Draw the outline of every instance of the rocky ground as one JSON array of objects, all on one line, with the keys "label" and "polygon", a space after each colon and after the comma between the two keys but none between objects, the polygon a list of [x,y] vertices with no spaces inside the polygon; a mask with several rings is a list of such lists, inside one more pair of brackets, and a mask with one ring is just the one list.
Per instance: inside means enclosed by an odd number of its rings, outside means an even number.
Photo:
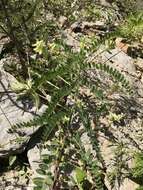
[{"label": "rocky ground", "polygon": [[[108,101],[112,102],[111,114],[101,117],[101,130],[98,136],[107,171],[112,171],[113,167],[114,152],[117,144],[125,144],[125,150],[132,158],[132,151],[143,151],[143,45],[136,43],[125,43],[122,38],[117,38],[115,41],[115,46],[108,52],[105,47],[101,47],[88,59],[98,63],[105,62],[120,71],[129,81],[133,90],[133,95],[128,95],[125,93],[108,91]],[[31,100],[27,99],[17,101],[17,94],[12,91],[11,88],[12,83],[16,80],[5,68],[14,61],[16,62],[16,58],[10,55],[5,58],[1,58],[0,63],[0,143],[0,190],[33,190],[32,178],[36,176],[36,170],[40,161],[40,151],[38,145],[38,136],[35,137],[39,131],[39,128],[25,129],[20,130],[16,133],[11,133],[10,129],[12,125],[23,121],[27,121],[37,115],[41,114],[45,109],[47,105],[42,105],[40,109],[36,114],[36,109]],[[77,52],[80,45],[78,39],[78,35],[94,35],[95,33],[102,36],[107,29],[105,24],[102,20],[97,22],[76,22],[64,30],[63,33],[66,43]],[[113,86],[113,83],[109,76],[104,73],[91,69],[92,70],[87,71],[87,76],[92,82],[96,81],[96,75],[102,82],[104,87],[109,87]],[[12,155],[16,155],[25,160],[25,165],[21,167],[21,163],[17,163],[18,167],[9,171],[5,170],[4,166],[7,162],[7,159]],[[135,190],[138,186],[136,183],[126,178],[123,182],[120,187],[116,186],[116,189],[121,190]],[[82,88],[81,93],[83,98],[87,98],[90,103],[91,100],[91,95],[88,89]],[[8,40],[5,36],[0,42],[0,53],[2,52]],[[82,140],[84,145],[87,149],[90,147],[86,134],[83,134]],[[62,17],[58,20],[60,25],[64,25],[66,21],[66,17]],[[112,118],[114,117],[113,112],[120,118],[118,122],[113,122]],[[128,166],[132,167],[132,160],[128,160]],[[111,189],[107,178],[106,182],[108,189]]]}]

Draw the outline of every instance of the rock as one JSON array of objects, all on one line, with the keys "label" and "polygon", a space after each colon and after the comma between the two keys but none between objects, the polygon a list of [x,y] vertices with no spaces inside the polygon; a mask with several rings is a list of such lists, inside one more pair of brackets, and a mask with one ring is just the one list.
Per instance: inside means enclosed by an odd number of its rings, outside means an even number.
[{"label": "rock", "polygon": [[28,148],[29,149],[27,153],[28,160],[30,165],[31,173],[31,175],[30,180],[28,185],[32,188],[29,190],[33,190],[32,186],[33,187],[35,186],[33,182],[33,179],[39,177],[45,177],[42,175],[38,174],[36,170],[39,169],[39,164],[41,164],[41,155],[43,154],[47,154],[48,152],[48,150],[47,149],[43,149],[39,147],[38,148],[38,144],[34,146],[30,147],[33,143],[32,142]]},{"label": "rock", "polygon": [[21,170],[21,171],[12,170],[10,171],[4,172],[2,176],[1,178],[0,176],[0,190],[32,190],[32,188],[27,185],[28,181],[28,180],[25,175],[22,175],[22,171],[23,173],[25,172]]},{"label": "rock", "polygon": [[71,28],[71,31],[77,33],[81,33],[82,31],[82,23],[77,21],[78,22],[73,23],[70,28]]},{"label": "rock", "polygon": [[111,7],[112,5],[110,4],[114,1],[112,0],[100,0],[100,2],[102,6]]},{"label": "rock", "polygon": [[67,23],[67,17],[63,16],[60,16],[58,22],[59,26],[62,27]]},{"label": "rock", "polygon": [[97,32],[97,30],[106,31],[107,29],[107,27],[105,23],[101,21],[91,22],[84,21],[82,22],[78,21],[80,22],[76,22],[71,25],[71,31],[75,33],[85,33],[86,30],[92,29],[96,29]]},{"label": "rock", "polygon": [[84,21],[83,23],[82,21],[82,27],[83,29],[88,28],[99,29],[103,30],[101,29],[106,29],[106,27],[105,23],[101,21],[91,22]]},{"label": "rock", "polygon": [[119,189],[120,190],[130,190],[128,189],[132,190],[136,190],[139,186],[139,185],[130,180],[126,178],[123,182]]},{"label": "rock", "polygon": [[[140,66],[140,72],[143,72],[142,71],[142,60],[143,59],[139,58],[136,60],[129,56],[121,50],[117,48],[107,51],[105,47],[101,47],[101,49],[96,52],[93,56],[88,58],[89,59],[88,62],[90,63],[95,61],[95,63],[99,63],[103,64],[103,63],[108,65],[122,73],[127,80],[128,81],[130,82],[130,86],[131,86],[134,92],[134,96],[135,100],[139,104],[143,106],[143,91],[142,74],[140,73],[139,74],[137,70]],[[111,86],[112,82],[112,78],[110,81],[108,74],[107,76],[105,72],[100,72],[95,70],[92,74],[92,71],[89,75],[95,78],[94,75],[99,77],[101,81],[101,83],[105,83],[107,86]]]},{"label": "rock", "polygon": [[95,63],[101,63],[101,64],[103,63],[108,64],[113,67],[122,72],[129,72],[125,74],[127,75],[130,74],[134,74],[136,73],[136,69],[134,64],[134,60],[120,49],[121,48],[110,49],[112,50],[106,50],[106,47],[102,46],[101,47],[95,54],[94,54],[90,57],[89,58],[88,62],[95,61],[97,62]]},{"label": "rock", "polygon": [[[96,63],[103,63],[107,64],[113,68],[114,68],[122,73],[126,79],[130,82],[130,86],[131,86],[134,92],[135,95],[136,93],[136,101],[137,99],[140,101],[138,98],[139,98],[143,99],[143,85],[141,81],[137,72],[136,65],[137,64],[141,67],[142,63],[141,60],[143,59],[138,59],[140,60],[140,66],[138,61],[137,61],[138,63],[136,63],[134,59],[133,58],[129,56],[121,50],[117,48],[113,49],[109,51],[103,50],[103,46],[102,49],[101,49],[95,53],[96,54],[89,58],[89,62],[94,61],[95,59]],[[104,78],[104,80],[108,80],[107,82],[109,83],[109,79],[108,81],[109,78],[105,77],[105,72],[103,72],[102,77],[101,76],[101,74],[99,74],[99,76],[102,80],[103,82],[103,76]],[[112,82],[110,79],[110,83]]]},{"label": "rock", "polygon": [[[132,87],[133,91],[133,95],[130,96],[127,92],[125,93],[121,92],[121,91],[109,93],[108,100],[113,106],[115,108],[111,111],[114,113],[120,113],[124,114],[124,119],[116,125],[115,123],[111,126],[107,123],[106,123],[102,125],[102,121],[101,120],[101,125],[103,129],[105,125],[106,126],[103,133],[113,140],[127,144],[129,149],[130,148],[136,150],[143,150],[143,139],[141,135],[143,132],[142,126],[143,118],[143,84],[137,76],[137,72],[136,70],[135,63],[134,65],[135,60],[117,48],[109,51],[103,50],[103,47],[101,51],[100,49],[92,58],[89,58],[89,62],[93,61],[93,62],[102,64],[103,63],[107,64],[121,72],[130,83],[131,88]],[[104,72],[92,69],[87,76],[88,77],[95,83],[97,78],[100,79],[96,82],[103,84],[101,86],[102,89],[106,89],[107,92],[114,83],[111,76],[111,78],[110,79],[109,75]],[[109,161],[106,158],[107,162]],[[139,132],[137,132],[138,130],[139,128]],[[106,120],[105,117],[104,120]]]},{"label": "rock", "polygon": [[81,140],[83,147],[84,145],[85,151],[91,150],[90,151],[95,154],[95,152],[93,150],[92,146],[90,142],[90,138],[88,137],[87,133],[83,133],[81,137]]},{"label": "rock", "polygon": [[121,50],[125,53],[127,53],[128,52],[129,44],[128,44],[125,42],[124,42],[123,38],[117,38],[115,41],[116,47]]},{"label": "rock", "polygon": [[3,56],[3,51],[7,50],[5,51],[9,52],[8,51],[11,47],[11,45],[9,37],[8,38],[5,34],[1,33],[0,34],[0,56]]},{"label": "rock", "polygon": [[143,1],[141,0],[136,0],[135,3],[135,7],[137,10],[141,10],[142,12],[143,6]]},{"label": "rock", "polygon": [[143,74],[141,77],[141,82],[143,85]]},{"label": "rock", "polygon": [[36,171],[38,168],[40,161],[40,150],[36,144],[32,149],[28,150],[27,155],[30,166],[30,168],[31,168],[33,173],[35,174],[33,175],[37,174]]},{"label": "rock", "polygon": [[4,39],[5,37],[3,33],[2,33],[0,33],[0,55],[3,49],[4,43],[3,37]]},{"label": "rock", "polygon": [[29,99],[17,100],[17,94],[11,91],[10,86],[16,79],[11,75],[4,71],[1,71],[0,76],[1,80],[0,81],[0,129],[0,157],[4,157],[24,151],[25,148],[29,140],[31,135],[35,132],[36,132],[37,128],[32,128],[24,129],[20,129],[19,134],[17,133],[10,133],[9,130],[13,127],[11,126],[19,123],[28,121],[33,118],[37,115],[41,114],[46,108],[46,106],[45,105],[41,106],[41,107],[37,113],[36,112],[36,108],[33,103],[33,101]]},{"label": "rock", "polygon": [[140,70],[143,71],[143,59],[139,58],[137,58],[137,60],[135,62],[136,67]]},{"label": "rock", "polygon": [[3,49],[3,45],[4,44],[0,45],[0,55]]},{"label": "rock", "polygon": [[101,55],[103,60],[104,61],[108,61],[106,62],[110,61],[110,65],[122,72],[125,72],[127,76],[129,74],[135,75],[136,71],[134,64],[134,63],[133,59],[122,51],[120,49],[116,48],[117,49],[114,49],[108,52],[106,51]]},{"label": "rock", "polygon": [[65,44],[69,46],[74,50],[72,51],[78,52],[76,51],[80,51],[80,43],[76,38],[74,34],[74,33],[67,29],[67,30],[64,31],[63,34]]},{"label": "rock", "polygon": [[28,150],[27,155],[30,166],[31,169],[33,173],[33,177],[38,177],[40,174],[37,173],[36,170],[39,169],[39,165],[41,162],[41,155],[43,154],[47,154],[48,152],[48,150],[47,149],[43,149],[39,147],[38,148],[38,144],[30,148],[28,148]]}]

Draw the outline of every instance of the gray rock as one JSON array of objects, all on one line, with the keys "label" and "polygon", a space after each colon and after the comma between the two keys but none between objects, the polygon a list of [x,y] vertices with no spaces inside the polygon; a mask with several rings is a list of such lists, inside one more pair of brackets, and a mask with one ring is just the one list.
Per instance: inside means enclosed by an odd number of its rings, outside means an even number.
[{"label": "gray rock", "polygon": [[33,177],[38,177],[39,175],[36,171],[38,168],[39,170],[39,165],[41,162],[41,155],[43,154],[47,154],[47,152],[49,153],[47,149],[43,149],[38,147],[38,145],[35,145],[35,146],[28,150],[27,155],[30,166],[31,169],[33,173]]},{"label": "gray rock", "polygon": [[133,59],[122,51],[120,49],[116,48],[117,49],[114,49],[109,52],[105,51],[102,55],[103,60],[108,61],[110,61],[110,65],[114,67],[122,72],[128,72],[130,74],[135,74],[136,70],[135,68]]},{"label": "gray rock", "polygon": [[143,59],[139,58],[138,57],[135,63],[135,65],[136,65],[138,69],[143,71]]},{"label": "gray rock", "polygon": [[[0,178],[0,190],[32,190],[32,188],[28,186],[27,187],[28,180],[25,175],[22,174],[24,174],[24,170],[17,171],[15,170],[12,170],[4,172],[2,176]],[[28,174],[31,171],[27,171]]]},{"label": "gray rock", "polygon": [[[113,126],[109,129],[114,128],[112,132],[115,138],[120,140],[121,142],[123,139],[124,143],[126,143],[138,149],[143,150],[142,139],[140,134],[143,133],[142,127],[143,117],[143,84],[141,80],[137,77],[137,73],[135,65],[135,60],[120,50],[116,49],[110,50],[112,51],[103,50],[103,47],[101,51],[100,49],[92,58],[89,58],[89,62],[95,60],[95,63],[101,63],[101,64],[105,63],[116,69],[121,72],[130,83],[131,88],[132,87],[133,91],[133,95],[128,95],[128,93],[118,92],[114,92],[108,96],[109,100],[109,101],[115,105],[115,110],[111,110],[113,111],[113,113],[119,112],[117,113],[123,113],[125,116],[121,123],[118,127],[115,125],[111,125]],[[96,70],[92,70],[89,73],[88,77],[92,77],[91,78],[92,81],[96,81],[97,76],[100,81],[99,83],[103,84],[103,89],[106,89],[106,92],[114,83],[105,72],[100,72]],[[140,132],[139,133],[135,132],[138,127],[140,128]]]},{"label": "gray rock", "polygon": [[2,42],[3,35],[4,34],[0,33],[0,55],[3,49],[4,45]]},{"label": "gray rock", "polygon": [[4,44],[0,45],[0,55],[3,49],[3,45]]},{"label": "gray rock", "polygon": [[141,0],[136,0],[135,3],[135,8],[138,10],[142,10],[143,8],[143,1]]},{"label": "gray rock", "polygon": [[33,187],[35,187],[35,184],[33,183],[33,179],[39,177],[43,177],[41,178],[45,177],[45,176],[38,174],[36,170],[39,169],[39,164],[43,163],[42,162],[41,157],[42,154],[46,154],[49,153],[47,149],[42,149],[37,146],[39,145],[35,145],[35,146],[29,149],[27,153],[27,155],[30,166],[31,171],[32,171],[29,183],[29,186],[32,188],[29,190],[33,190]]},{"label": "gray rock", "polygon": [[63,36],[65,44],[72,48],[74,50],[72,51],[78,52],[76,51],[80,51],[80,42],[76,39],[77,37],[75,34],[68,29],[64,30],[66,31],[63,31]]},{"label": "gray rock", "polygon": [[62,27],[66,24],[67,21],[67,17],[63,16],[60,16],[58,22],[59,26]]},{"label": "gray rock", "polygon": [[136,70],[133,59],[122,51],[119,49],[118,48],[108,51],[103,51],[100,55],[99,57],[98,55],[96,59],[102,64],[103,63],[107,64],[113,68],[116,69],[122,73],[125,77],[131,84],[131,86],[134,82],[134,78],[132,77],[136,77]]},{"label": "gray rock", "polygon": [[[128,81],[130,82],[130,86],[133,88],[136,100],[140,102],[142,102],[143,96],[143,84],[139,77],[136,69],[136,65],[140,66],[140,69],[142,64],[141,59],[138,59],[141,61],[136,61],[121,50],[117,48],[109,51],[103,49],[106,49],[103,47],[98,51],[93,56],[89,58],[89,62],[94,61],[95,59],[96,63],[107,64],[113,68],[114,68],[121,72],[127,80]],[[103,74],[103,75],[97,73],[103,82],[103,76],[104,78],[104,82],[107,84],[113,82],[107,77],[106,76],[104,71]]]},{"label": "gray rock", "polygon": [[11,91],[10,86],[10,84],[16,80],[13,76],[4,71],[1,71],[0,76],[1,80],[0,81],[0,128],[0,157],[4,157],[15,153],[19,153],[23,151],[25,149],[26,145],[29,140],[31,135],[38,129],[36,128],[32,128],[24,129],[20,129],[19,134],[15,133],[10,133],[9,130],[13,127],[11,126],[19,123],[28,121],[33,118],[37,115],[41,114],[46,108],[44,104],[39,110],[37,114],[36,112],[36,108],[33,103],[31,99],[23,100],[17,100],[17,94]]},{"label": "gray rock", "polygon": [[111,7],[111,3],[114,1],[111,0],[100,0],[101,5],[104,6]]},{"label": "gray rock", "polygon": [[10,41],[10,39],[9,38],[4,35],[6,34],[0,33],[0,56],[2,52],[3,51]]}]

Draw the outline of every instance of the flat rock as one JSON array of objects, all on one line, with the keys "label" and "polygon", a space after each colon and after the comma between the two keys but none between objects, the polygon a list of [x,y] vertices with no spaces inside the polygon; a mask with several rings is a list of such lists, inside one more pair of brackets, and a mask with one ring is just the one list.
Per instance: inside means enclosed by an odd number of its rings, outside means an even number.
[{"label": "flat rock", "polygon": [[41,157],[43,154],[47,154],[48,152],[50,154],[47,149],[42,149],[37,146],[39,145],[35,145],[35,146],[31,148],[29,147],[30,148],[27,153],[28,160],[30,165],[31,173],[31,175],[30,180],[28,185],[32,188],[29,190],[33,190],[35,186],[34,182],[33,184],[33,179],[39,177],[43,177],[41,178],[45,177],[45,176],[38,174],[37,171],[40,167],[39,168],[39,164],[43,163],[42,162]]},{"label": "flat rock", "polygon": [[114,49],[110,51],[106,51],[101,55],[103,60],[109,62],[110,62],[110,66],[112,66],[122,72],[126,72],[128,74],[135,74],[136,72],[136,71],[133,59],[125,53],[119,49],[117,48],[115,49]]},{"label": "flat rock", "polygon": [[18,124],[19,123],[28,121],[37,115],[41,114],[46,108],[44,104],[39,110],[37,114],[36,112],[36,108],[33,103],[32,100],[28,99],[22,100],[17,100],[17,94],[11,91],[10,86],[10,84],[16,80],[13,76],[4,71],[1,71],[0,76],[1,80],[0,81],[0,157],[4,157],[15,153],[19,153],[23,151],[25,149],[26,145],[29,140],[30,136],[38,129],[36,128],[29,128],[24,130],[24,129],[20,130],[20,134],[14,133],[10,133],[9,130],[11,129],[12,125]]}]

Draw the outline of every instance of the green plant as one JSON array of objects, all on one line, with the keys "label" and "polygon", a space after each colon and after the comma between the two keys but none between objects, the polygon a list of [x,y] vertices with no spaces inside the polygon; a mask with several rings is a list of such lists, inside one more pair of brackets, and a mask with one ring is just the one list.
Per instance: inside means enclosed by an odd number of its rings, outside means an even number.
[{"label": "green plant", "polygon": [[111,168],[112,168],[111,172],[108,173],[108,177],[111,187],[111,188],[115,188],[116,186],[116,188],[120,187],[120,186],[124,180],[128,175],[129,170],[128,163],[129,156],[127,151],[126,148],[123,143],[119,143],[119,144],[112,145],[115,146],[114,153],[114,158],[112,160]]},{"label": "green plant", "polygon": [[[141,186],[142,186],[143,184],[143,154],[138,152],[139,153],[135,153],[134,156],[134,164],[133,169],[132,167],[130,174],[131,172],[131,176],[130,176],[132,180],[136,182]],[[143,187],[139,187],[141,188]]]},{"label": "green plant", "polygon": [[[116,84],[116,90],[119,86],[121,90],[123,88],[131,95],[133,90],[123,74],[114,69],[106,63],[97,63],[94,61],[89,61],[88,56],[98,49],[98,45],[101,43],[100,39],[93,38],[82,38],[79,51],[74,50],[66,44],[62,34],[61,29],[56,22],[61,14],[69,17],[73,10],[77,11],[81,6],[83,9],[81,13],[74,15],[70,21],[71,23],[77,15],[78,19],[81,15],[88,20],[96,11],[96,7],[88,1],[78,2],[77,6],[73,6],[71,1],[45,1],[19,1],[6,1],[2,0],[3,10],[0,16],[1,25],[1,29],[9,36],[15,47],[22,65],[21,73],[16,67],[13,75],[16,77],[17,81],[11,85],[11,89],[19,95],[19,98],[28,97],[32,97],[38,110],[42,104],[46,104],[47,108],[41,116],[35,116],[35,118],[27,122],[19,123],[12,127],[11,131],[16,132],[21,128],[28,127],[40,127],[42,132],[41,135],[41,149],[46,148],[48,154],[41,155],[42,159],[37,172],[40,176],[34,179],[35,190],[71,188],[72,189],[77,188],[81,190],[93,189],[100,190],[106,190],[105,180],[106,166],[100,147],[100,143],[98,137],[100,130],[100,117],[110,112],[111,121],[119,121],[123,116],[111,114],[109,102],[106,99],[107,88],[103,88],[102,83],[97,77],[95,82],[86,74],[93,69],[97,71],[106,73]],[[122,167],[124,163],[120,160],[123,156],[122,146],[119,146],[116,159],[118,163],[116,171],[119,173],[114,173],[113,177],[122,181]],[[90,148],[86,149],[81,138],[84,133],[89,139]],[[46,21],[46,15],[49,10],[54,14],[56,20]],[[13,14],[14,10],[21,12],[20,16]],[[82,93],[82,89],[88,89],[89,93]],[[78,118],[77,127],[73,127],[74,123]],[[84,7],[88,7],[86,14],[84,16]],[[9,22],[2,22],[3,17]],[[64,13],[61,7],[61,4],[64,8]],[[42,16],[39,14],[42,9]],[[24,72],[24,76],[20,75]],[[66,171],[68,167],[70,171]],[[102,42],[105,40],[102,37]],[[93,121],[94,127],[93,126],[91,121]]]},{"label": "green plant", "polygon": [[[115,151],[114,163],[113,164],[112,172],[110,172],[109,171],[108,176],[110,183],[111,187],[114,188],[115,186],[115,184],[119,186],[125,178],[128,178],[133,181],[140,186],[135,190],[141,190],[143,186],[143,154],[139,152],[134,153],[134,154],[130,157],[128,153],[123,145],[124,144],[119,144],[121,145],[118,145]],[[130,168],[127,161],[132,158],[132,162],[133,166]]]},{"label": "green plant", "polygon": [[143,13],[141,11],[137,11],[139,12],[131,13],[130,14],[124,22],[118,29],[118,33],[120,36],[124,36],[123,37],[128,39],[129,40],[134,40],[132,39],[141,40],[143,32],[142,33],[143,27]]},{"label": "green plant", "polygon": [[[98,125],[98,121],[101,115],[108,111],[107,106],[103,97],[99,95],[99,90],[102,91],[99,83],[97,87],[93,89],[84,73],[87,70],[93,68],[106,72],[117,81],[122,84],[128,92],[131,92],[131,88],[126,80],[119,72],[105,64],[88,63],[84,49],[79,52],[73,52],[68,46],[63,43],[61,39],[57,39],[49,44],[48,50],[44,44],[42,46],[37,43],[35,48],[36,52],[41,54],[45,59],[49,58],[48,62],[40,62],[41,58],[37,59],[36,61],[29,70],[32,83],[29,90],[24,93],[35,93],[38,97],[39,106],[42,102],[46,102],[47,107],[46,111],[40,116],[36,117],[30,121],[18,124],[11,129],[16,132],[19,128],[24,127],[40,126],[42,129],[41,140],[41,144],[47,141],[50,142],[50,146],[47,146],[47,151],[50,151],[50,156],[47,155],[43,157],[42,162],[39,166],[38,173],[43,176],[33,180],[36,185],[35,189],[42,188],[53,189],[57,187],[70,186],[69,181],[73,181],[71,186],[78,186],[79,188],[84,190],[88,183],[89,189],[92,187],[99,190],[106,189],[104,182],[104,173],[106,172],[106,168],[103,157],[102,157],[98,140],[98,130],[92,129],[90,120],[91,118],[88,105],[84,99],[80,98],[80,90],[83,86],[89,88],[94,94],[95,98],[102,100],[102,102],[94,111],[96,116],[95,121],[96,125]],[[80,137],[84,131],[87,134],[93,150],[96,152],[96,158],[90,149],[87,151],[82,144]],[[84,127],[83,132],[78,131],[70,128],[74,118],[74,114],[78,115],[81,122]],[[75,158],[79,160],[74,163],[74,165],[72,160],[68,160],[67,150],[68,152],[72,143],[75,147]],[[68,165],[72,166],[72,171],[76,172],[76,177],[66,175],[65,167]],[[71,101],[74,101],[73,106],[69,106],[67,102],[68,97],[72,97]],[[50,171],[50,168],[54,165],[54,171]],[[81,168],[79,172],[77,172],[77,168]],[[79,180],[83,174],[83,180]],[[44,163],[45,169],[42,168]],[[19,88],[23,91],[24,89]]]},{"label": "green plant", "polygon": [[141,186],[136,189],[137,190],[143,190],[143,186]]}]

